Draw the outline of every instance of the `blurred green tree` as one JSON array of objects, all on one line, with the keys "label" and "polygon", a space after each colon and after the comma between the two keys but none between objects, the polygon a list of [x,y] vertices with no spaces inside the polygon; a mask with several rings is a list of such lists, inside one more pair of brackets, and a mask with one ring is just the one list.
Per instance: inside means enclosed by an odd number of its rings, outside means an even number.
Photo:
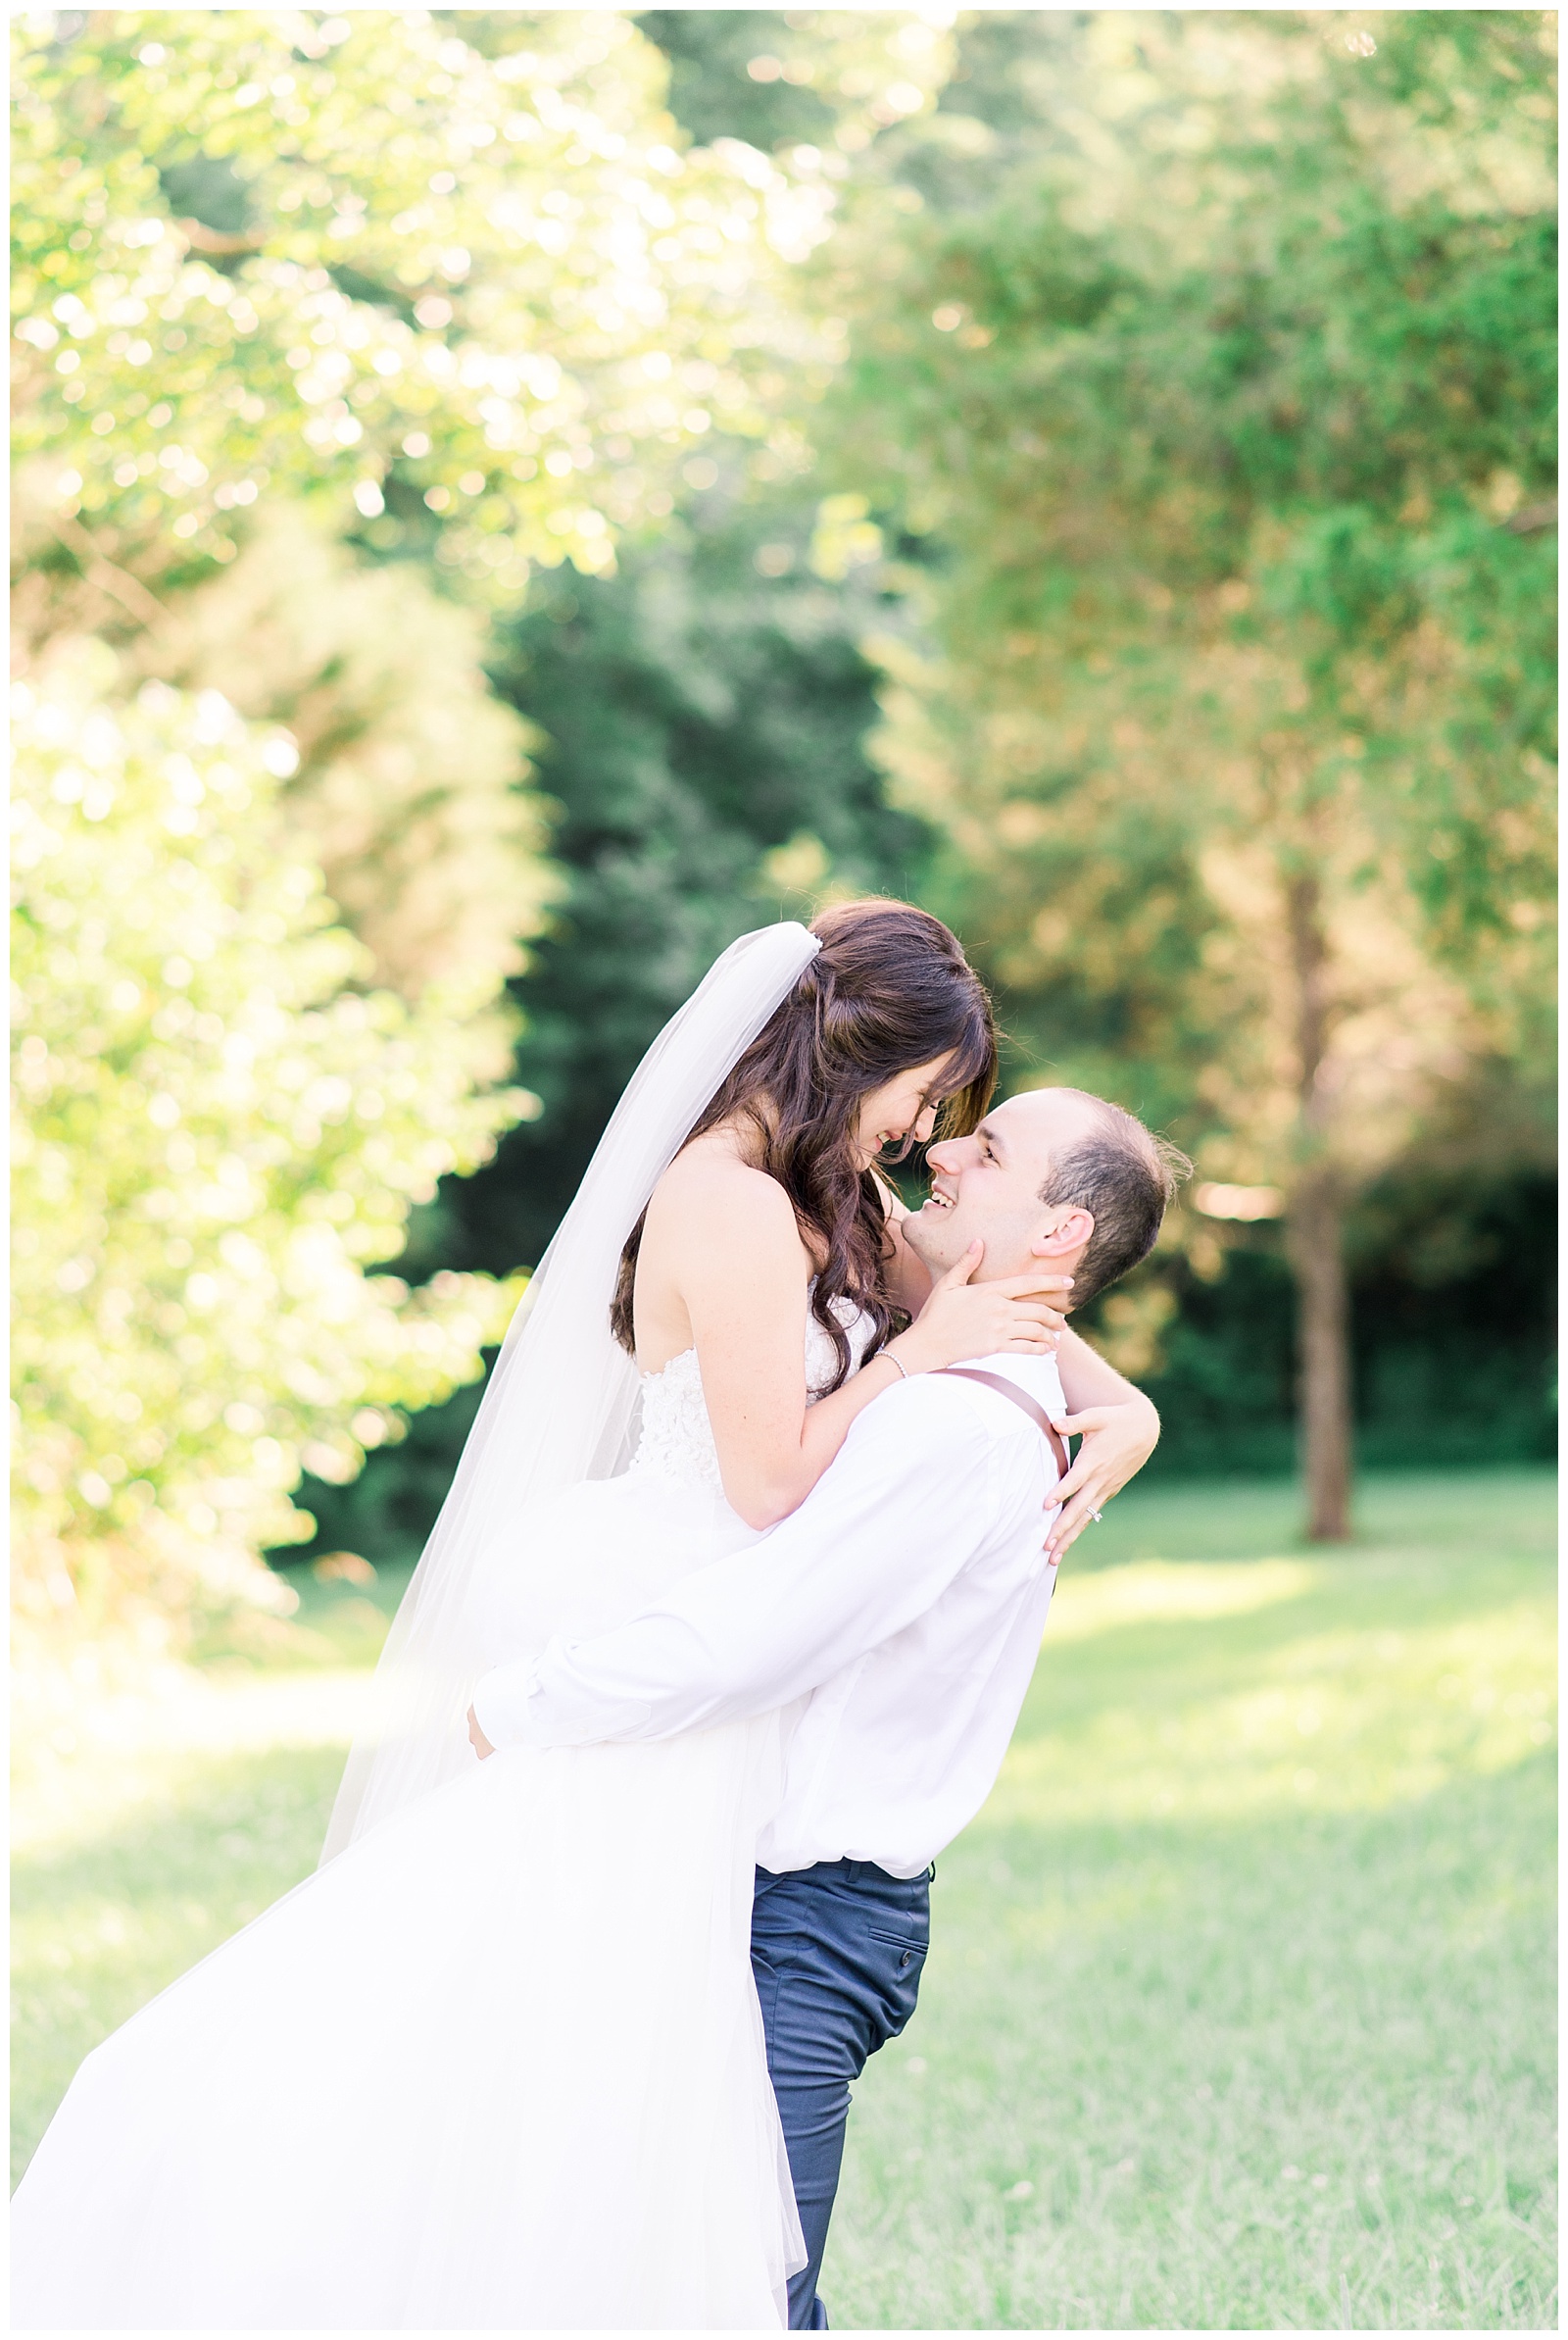
[{"label": "blurred green tree", "polygon": [[776,295],[773,255],[800,256],[824,230],[828,194],[737,143],[681,153],[663,109],[663,60],[615,12],[363,12],[344,18],[245,10],[107,12],[17,19],[13,300],[19,352],[16,439],[30,550],[69,586],[79,574],[143,618],[142,589],[234,555],[244,516],[260,496],[308,492],[371,524],[383,549],[437,521],[436,557],[471,582],[514,594],[534,563],[607,569],[615,527],[668,506],[665,474],[712,427],[766,431],[752,376],[811,347],[800,311]]},{"label": "blurred green tree", "polygon": [[245,724],[216,691],[186,697],[156,681],[117,706],[113,654],[90,644],[60,655],[16,696],[15,1061],[23,1117],[16,1141],[15,1378],[22,1435],[17,1593],[26,1617],[173,1627],[205,1610],[278,1593],[254,1559],[259,1547],[311,1536],[316,1522],[288,1502],[304,1468],[323,1481],[352,1476],[368,1450],[400,1430],[402,1407],[429,1405],[480,1373],[482,1348],[498,1339],[519,1288],[480,1276],[440,1275],[415,1293],[401,1277],[369,1271],[402,1249],[406,1216],[447,1170],[473,1169],[515,1110],[507,1091],[475,1096],[449,1015],[366,986],[369,954],[335,922],[317,867],[279,847],[274,794],[296,759],[287,734]]},{"label": "blurred green tree", "polygon": [[[824,259],[827,300],[854,322],[852,367],[829,410],[842,473],[940,554],[904,573],[927,618],[934,655],[890,645],[881,751],[902,800],[945,828],[948,904],[986,948],[1040,1060],[1176,1122],[1199,1152],[1213,1212],[1283,1205],[1299,1308],[1302,1426],[1312,1533],[1347,1532],[1350,1444],[1345,1219],[1356,1196],[1468,1111],[1479,1153],[1541,1145],[1526,1097],[1545,1059],[1550,846],[1553,279],[1550,22],[1537,14],[1236,17],[1136,13],[1068,20],[1016,14],[979,28],[938,112],[890,140]],[[1488,1081],[1516,1100],[1505,1119],[1473,1108]]]},{"label": "blurred green tree", "polygon": [[823,9],[780,11],[759,10],[670,10],[644,12],[633,20],[669,60],[668,103],[684,130],[699,147],[737,139],[777,158],[793,176],[848,178],[854,157],[865,152],[883,130],[925,113],[953,68],[952,13]]},{"label": "blurred green tree", "polygon": [[220,688],[246,720],[287,725],[301,763],[277,793],[278,816],[292,841],[318,861],[339,915],[373,956],[373,979],[416,1002],[436,989],[449,1012],[465,1021],[465,1045],[476,1078],[506,1071],[515,1021],[495,999],[560,882],[545,860],[547,818],[531,780],[530,728],[489,689],[486,615],[433,589],[422,562],[368,563],[335,538],[309,508],[289,499],[262,507],[236,562],[171,601],[169,613],[124,644],[132,668],[186,689]]},{"label": "blurred green tree", "polygon": [[[293,840],[314,847],[344,917],[374,953],[376,976],[415,998],[438,978],[449,1010],[466,1000],[465,1048],[476,1076],[504,1070],[508,1025],[494,1004],[550,889],[520,726],[487,692],[477,624],[451,596],[514,605],[533,566],[607,572],[615,528],[670,511],[677,465],[718,429],[763,431],[752,376],[810,346],[799,315],[777,295],[773,262],[820,233],[828,197],[739,146],[688,157],[662,108],[663,60],[616,14],[371,12],[355,17],[155,12],[18,18],[14,274],[18,563],[14,608],[25,651],[87,630],[126,647],[136,672],[221,690],[247,714],[290,724],[303,758],[281,807]],[[347,527],[355,562],[331,548]]]},{"label": "blurred green tree", "polygon": [[[514,971],[545,888],[518,727],[485,705],[472,626],[433,602],[416,566],[433,562],[444,586],[512,610],[532,568],[609,573],[616,530],[668,517],[693,451],[751,433],[761,477],[783,477],[807,459],[784,380],[820,387],[843,341],[840,321],[810,317],[786,267],[824,233],[850,154],[927,105],[948,60],[945,34],[912,17],[757,20],[777,49],[740,88],[810,104],[832,138],[776,163],[741,140],[745,123],[672,123],[663,110],[665,57],[613,12],[441,12],[24,15],[16,21],[18,109],[14,204],[20,631],[32,645],[84,629],[133,643],[138,670],[221,688],[247,713],[290,722],[304,757],[286,804],[322,858],[334,897],[388,981],[416,987],[436,967]],[[347,526],[358,558],[396,572],[358,579],[324,540]],[[314,539],[292,506],[316,506]]]}]

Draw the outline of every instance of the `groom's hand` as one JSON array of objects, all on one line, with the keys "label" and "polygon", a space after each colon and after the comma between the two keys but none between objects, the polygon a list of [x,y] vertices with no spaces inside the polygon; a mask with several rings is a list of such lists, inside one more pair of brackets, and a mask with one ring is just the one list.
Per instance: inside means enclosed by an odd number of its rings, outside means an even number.
[{"label": "groom's hand", "polygon": [[485,1736],[478,1722],[475,1711],[471,1705],[467,1713],[467,1734],[470,1742],[481,1761],[496,1752],[493,1746]]}]

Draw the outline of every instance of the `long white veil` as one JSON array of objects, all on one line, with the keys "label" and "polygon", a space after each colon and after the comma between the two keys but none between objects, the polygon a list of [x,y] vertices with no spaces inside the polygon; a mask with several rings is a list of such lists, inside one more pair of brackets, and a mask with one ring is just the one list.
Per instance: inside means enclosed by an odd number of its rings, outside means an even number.
[{"label": "long white veil", "polygon": [[466,1735],[465,1711],[473,1682],[488,1661],[480,1636],[499,1575],[529,1568],[528,1514],[580,1480],[612,1476],[627,1460],[639,1387],[634,1366],[610,1333],[609,1317],[621,1250],[661,1176],[724,1077],[791,990],[821,945],[803,925],[787,921],[741,937],[717,960],[692,997],[654,1041],[614,1112],[576,1194],[514,1317],[445,1503],[391,1628],[377,1673],[373,1723],[353,1746],[326,1835],[322,1863],[392,1813],[459,1773],[474,1760]]}]

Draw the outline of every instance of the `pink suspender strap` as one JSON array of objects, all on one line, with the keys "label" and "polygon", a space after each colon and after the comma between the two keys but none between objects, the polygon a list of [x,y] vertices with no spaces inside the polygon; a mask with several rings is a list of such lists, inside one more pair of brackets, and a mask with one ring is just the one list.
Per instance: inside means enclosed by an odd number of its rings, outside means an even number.
[{"label": "pink suspender strap", "polygon": [[1064,1441],[1041,1406],[1014,1383],[1002,1376],[978,1368],[954,1367],[937,1369],[956,1377],[966,1378],[983,1385],[1009,1400],[1027,1415],[1047,1439],[1056,1461],[1059,1477],[1065,1477],[1070,1468],[1070,1457]]}]

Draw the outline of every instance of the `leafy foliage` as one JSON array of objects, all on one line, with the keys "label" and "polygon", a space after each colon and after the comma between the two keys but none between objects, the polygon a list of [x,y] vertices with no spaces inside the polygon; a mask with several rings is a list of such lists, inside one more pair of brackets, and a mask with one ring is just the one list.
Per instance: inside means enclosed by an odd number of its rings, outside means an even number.
[{"label": "leafy foliage", "polygon": [[898,177],[866,184],[821,267],[854,330],[851,370],[833,401],[841,471],[939,552],[908,575],[938,654],[890,649],[881,753],[900,798],[947,832],[947,900],[1001,978],[1035,1062],[1176,1122],[1214,1179],[1280,1188],[1302,1303],[1308,1420],[1343,1423],[1343,1219],[1355,1194],[1467,1113],[1483,1157],[1531,1117],[1488,1120],[1480,1097],[1540,1084],[1546,1055],[1551,841],[1553,318],[1550,21],[1522,14],[1362,19],[1136,14],[1009,19],[978,29],[976,71],[886,151]]},{"label": "leafy foliage", "polygon": [[751,148],[678,153],[662,108],[662,61],[614,12],[477,12],[458,25],[418,10],[320,19],[304,12],[125,12],[91,17],[71,32],[33,15],[19,19],[14,296],[24,353],[17,436],[35,528],[79,551],[76,526],[138,573],[169,574],[186,555],[232,558],[235,521],[264,492],[324,493],[394,541],[424,514],[447,515],[441,556],[463,574],[514,592],[533,562],[608,568],[613,528],[659,505],[664,472],[714,424],[762,430],[753,380],[760,358],[808,351],[801,327],[768,290],[772,247],[799,253],[822,230],[825,190],[787,178]]},{"label": "leafy foliage", "polygon": [[309,1537],[315,1523],[287,1501],[303,1468],[341,1480],[399,1426],[398,1408],[431,1404],[479,1372],[481,1346],[498,1339],[516,1290],[476,1276],[442,1275],[415,1294],[400,1277],[371,1271],[401,1249],[407,1213],[447,1170],[473,1169],[515,1109],[507,1092],[475,1097],[447,1017],[363,986],[368,954],[333,921],[316,867],[278,850],[274,795],[295,755],[287,736],[245,725],[216,692],[191,699],[150,682],[128,708],[106,703],[114,662],[102,649],[69,658],[18,695],[16,1069],[25,1119],[17,1140],[16,1364],[23,1441],[21,1596],[35,1619],[81,1605],[90,1621],[142,1601],[150,1621],[267,1590],[249,1556],[258,1544]]},{"label": "leafy foliage", "polygon": [[481,614],[432,590],[423,564],[359,561],[301,504],[282,501],[263,507],[238,559],[175,600],[169,614],[126,645],[136,669],[187,689],[220,688],[246,719],[287,725],[301,762],[278,792],[278,815],[296,848],[308,847],[345,922],[373,955],[375,979],[415,1000],[434,987],[448,1012],[467,1024],[466,1043],[476,1072],[505,1071],[512,1034],[510,1019],[489,1011],[557,883],[542,856],[547,826],[538,795],[528,790],[530,730],[490,692],[483,666],[488,632]]},{"label": "leafy foliage", "polygon": [[866,151],[880,131],[923,113],[951,70],[954,44],[940,19],[890,11],[752,9],[645,11],[635,21],[670,61],[669,99],[672,112],[699,146],[736,137],[764,152],[777,152],[793,175],[848,177],[849,158]]},{"label": "leafy foliage", "polygon": [[[1314,874],[1364,927],[1386,920],[1502,1019],[1498,1045],[1511,1046],[1542,978],[1535,945],[1549,876],[1550,543],[1537,523],[1549,491],[1552,327],[1544,34],[1535,18],[1388,22],[1377,46],[1283,21],[1118,17],[1027,35],[1034,132],[1004,137],[956,113],[905,133],[899,171],[929,197],[912,220],[878,205],[833,255],[837,289],[859,303],[841,463],[863,478],[869,450],[889,498],[941,540],[947,564],[929,591],[946,663],[896,674],[886,750],[917,801],[943,804],[1003,974],[1038,1000],[1054,1041],[1093,1007],[1106,1047],[1185,1074],[1271,1019],[1236,1014],[1292,874]],[[1212,861],[1259,862],[1254,912]],[[1260,1068],[1250,1065],[1217,1118],[1242,1116]],[[1219,967],[1226,931],[1246,935],[1239,967]],[[957,127],[981,134],[972,164],[954,152]]]}]

